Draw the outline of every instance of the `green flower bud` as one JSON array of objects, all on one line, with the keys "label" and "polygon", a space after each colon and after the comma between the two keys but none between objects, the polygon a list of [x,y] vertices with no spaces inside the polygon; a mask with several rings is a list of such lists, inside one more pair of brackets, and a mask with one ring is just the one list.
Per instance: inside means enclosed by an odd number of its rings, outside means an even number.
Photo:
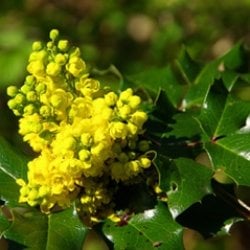
[{"label": "green flower bud", "polygon": [[59,34],[59,31],[56,29],[52,29],[49,34],[50,39],[53,41],[54,41],[58,38]]},{"label": "green flower bud", "polygon": [[118,155],[117,159],[118,157],[118,159],[121,163],[125,163],[129,161],[129,158],[127,154],[123,152],[122,152]]},{"label": "green flower bud", "polygon": [[69,46],[69,42],[66,40],[59,40],[58,45],[58,47],[61,51],[66,52],[68,50]]},{"label": "green flower bud", "polygon": [[28,101],[33,102],[37,100],[37,96],[35,91],[29,91],[26,95],[26,97]]},{"label": "green flower bud", "polygon": [[25,97],[23,94],[19,93],[15,96],[15,98],[14,99],[17,104],[23,104],[24,103],[26,98]]},{"label": "green flower bud", "polygon": [[51,42],[47,42],[47,48],[49,49],[53,48],[53,42],[49,41]]},{"label": "green flower bud", "polygon": [[12,100],[9,100],[7,104],[10,109],[12,110],[16,109],[18,104],[16,102],[14,99],[10,99]]},{"label": "green flower bud", "polygon": [[16,96],[18,92],[18,88],[15,86],[9,86],[7,89],[7,95],[11,97],[12,97]]},{"label": "green flower bud", "polygon": [[23,111],[25,115],[30,115],[34,113],[35,111],[35,106],[31,104],[30,104],[26,106],[25,106]]},{"label": "green flower bud", "polygon": [[143,140],[138,143],[138,148],[141,152],[145,152],[149,150],[150,146],[149,147],[149,142],[145,140]]},{"label": "green flower bud", "polygon": [[37,41],[33,43],[32,46],[32,50],[34,51],[38,51],[42,49],[42,43],[39,41]]},{"label": "green flower bud", "polygon": [[129,153],[128,151],[128,156],[130,160],[134,160],[136,157],[136,153],[132,151],[130,151]]},{"label": "green flower bud", "polygon": [[25,84],[29,85],[33,85],[35,83],[35,79],[33,75],[28,75],[25,79]]},{"label": "green flower bud", "polygon": [[25,84],[20,88],[22,89],[20,89],[22,93],[26,94],[30,91],[32,90],[32,86],[28,85],[29,84]]}]

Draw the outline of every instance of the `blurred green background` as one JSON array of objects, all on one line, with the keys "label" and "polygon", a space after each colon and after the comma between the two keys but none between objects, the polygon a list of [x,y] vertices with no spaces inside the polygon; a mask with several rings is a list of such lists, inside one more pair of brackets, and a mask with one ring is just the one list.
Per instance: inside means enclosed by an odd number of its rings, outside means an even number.
[{"label": "blurred green background", "polygon": [[[175,59],[182,46],[186,46],[193,57],[204,62],[208,61],[224,53],[241,39],[248,48],[250,44],[250,0],[211,0],[207,1],[195,0],[190,1],[182,0],[157,0],[153,1],[143,0],[108,0],[104,1],[98,0],[1,0],[0,7],[0,114],[1,118],[0,127],[0,134],[13,141],[13,133],[16,146],[18,138],[15,132],[17,128],[15,118],[6,107],[7,98],[5,94],[6,87],[11,84],[21,85],[26,74],[26,65],[32,42],[36,40],[47,40],[49,31],[53,28],[59,29],[62,36],[68,39],[81,48],[83,57],[89,64],[102,70],[113,64],[123,73],[128,74],[147,70],[148,68],[164,66]],[[185,249],[246,249],[237,236],[235,242],[230,239],[222,239],[221,243],[204,242],[196,234],[186,237],[190,240]],[[99,246],[95,249],[106,249]]]},{"label": "blurred green background", "polygon": [[250,10],[250,0],[214,0],[206,1],[194,0],[190,1],[180,0],[157,0],[153,1],[141,0],[134,1],[130,0],[47,0],[1,0],[0,7],[0,77],[1,87],[22,81],[25,74],[25,66],[32,41],[39,39],[46,39],[51,28],[58,28],[63,36],[67,38],[82,49],[84,58],[91,64],[99,68],[106,68],[112,63],[122,72],[129,73],[138,72],[151,67],[164,65],[173,60],[183,44],[187,47],[192,55],[196,58],[203,60],[214,58],[227,50],[239,39],[243,39],[246,44],[250,44],[250,20],[249,16]]}]

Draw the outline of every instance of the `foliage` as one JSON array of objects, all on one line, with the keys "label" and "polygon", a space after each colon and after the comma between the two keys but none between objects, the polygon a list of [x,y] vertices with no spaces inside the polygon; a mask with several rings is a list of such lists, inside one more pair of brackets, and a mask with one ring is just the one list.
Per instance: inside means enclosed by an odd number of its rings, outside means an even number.
[{"label": "foliage", "polygon": [[[106,218],[93,227],[105,240],[110,249],[184,249],[183,234],[186,227],[195,230],[205,238],[212,237],[216,239],[221,235],[231,234],[239,222],[248,223],[249,214],[250,158],[250,132],[249,125],[250,103],[249,86],[250,82],[248,61],[249,53],[240,42],[223,56],[204,64],[195,62],[184,47],[175,62],[162,68],[156,68],[137,74],[123,76],[119,74],[114,75],[115,81],[110,85],[121,91],[131,86],[142,99],[144,108],[148,113],[149,118],[146,124],[144,138],[151,141],[151,152],[154,157],[147,181],[131,184],[119,184],[117,193],[113,198],[116,202],[115,210],[119,219],[116,223]],[[78,209],[78,204],[73,202],[69,208],[46,215],[42,214],[39,209],[18,203],[19,189],[15,179],[26,179],[27,163],[30,157],[19,151],[4,138],[0,140],[0,197],[1,201],[0,220],[0,235],[9,240],[10,246],[15,243],[15,249],[80,249],[89,231],[87,224]],[[107,81],[107,76],[115,71],[103,72],[93,71],[92,75],[97,77],[102,81]]]}]

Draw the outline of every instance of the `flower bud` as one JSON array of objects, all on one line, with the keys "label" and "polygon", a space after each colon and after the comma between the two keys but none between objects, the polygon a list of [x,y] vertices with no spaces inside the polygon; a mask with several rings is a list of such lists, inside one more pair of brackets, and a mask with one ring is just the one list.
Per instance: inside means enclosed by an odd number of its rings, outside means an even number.
[{"label": "flower bud", "polygon": [[58,47],[61,51],[66,52],[68,50],[69,46],[69,42],[66,40],[59,40],[58,45]]},{"label": "flower bud", "polygon": [[35,41],[32,45],[32,50],[34,51],[38,51],[42,49],[42,43],[39,41]]},{"label": "flower bud", "polygon": [[11,97],[14,97],[18,92],[18,88],[15,86],[9,86],[7,89],[7,95]]},{"label": "flower bud", "polygon": [[57,39],[59,35],[59,31],[56,29],[52,29],[49,34],[50,39],[53,41]]}]

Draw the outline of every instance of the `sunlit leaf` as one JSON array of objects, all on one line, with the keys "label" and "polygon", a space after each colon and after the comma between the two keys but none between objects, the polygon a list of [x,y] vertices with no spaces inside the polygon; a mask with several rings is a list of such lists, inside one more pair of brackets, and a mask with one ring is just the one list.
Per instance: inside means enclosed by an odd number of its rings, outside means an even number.
[{"label": "sunlit leaf", "polygon": [[230,177],[239,185],[250,185],[250,156],[249,152],[250,144],[250,134],[246,134],[242,133],[243,134],[234,134],[218,140],[214,143],[206,143],[205,147],[210,157],[212,162],[215,169],[220,169],[226,173]]},{"label": "sunlit leaf", "polygon": [[212,192],[211,186],[210,184],[213,173],[212,169],[211,169],[192,160],[183,158],[175,159],[173,163],[175,170],[172,174],[171,179],[171,190],[168,191],[168,200],[169,208],[172,214],[176,217],[182,212],[194,203],[199,201],[207,194]]},{"label": "sunlit leaf", "polygon": [[132,250],[143,249],[151,250],[156,249],[166,249],[179,250],[183,249],[182,237],[183,231],[182,227],[175,222],[171,216],[167,206],[163,203],[159,203],[154,209],[147,210],[142,213],[134,215],[127,223],[127,225],[120,226],[110,221],[105,222],[102,228],[103,232],[110,241],[114,243],[114,249],[117,250],[128,249]]}]

